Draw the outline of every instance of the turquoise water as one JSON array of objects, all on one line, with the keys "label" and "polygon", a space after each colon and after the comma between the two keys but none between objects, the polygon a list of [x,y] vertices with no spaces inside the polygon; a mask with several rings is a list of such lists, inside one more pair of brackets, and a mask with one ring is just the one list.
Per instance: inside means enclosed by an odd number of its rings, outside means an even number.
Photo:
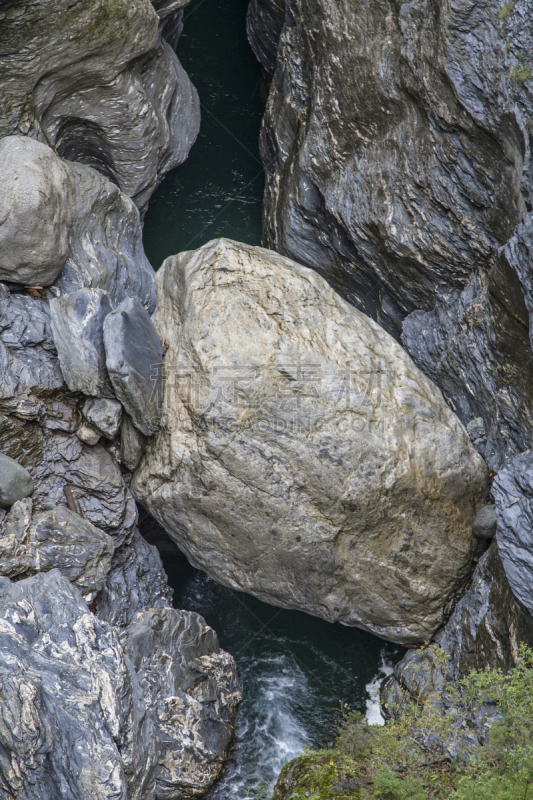
[{"label": "turquoise water", "polygon": [[148,257],[156,270],[168,255],[199,247],[213,238],[224,236],[251,244],[259,244],[261,233],[261,205],[264,183],[258,148],[258,136],[263,107],[260,97],[260,68],[247,42],[245,30],[246,0],[196,0],[184,12],[184,30],[177,46],[178,56],[199,92],[202,116],[201,130],[186,162],[168,175],[152,198],[145,220],[144,245]]},{"label": "turquoise water", "polygon": [[[141,529],[145,536],[159,547],[174,595],[175,607],[199,612],[216,631],[222,647],[234,656],[243,688],[243,699],[236,721],[236,738],[220,780],[207,796],[211,800],[249,800],[267,797],[283,765],[301,753],[306,746],[323,747],[332,744],[344,704],[369,711],[371,718],[380,718],[375,696],[379,678],[403,652],[365,632],[322,621],[298,612],[271,607],[247,595],[223,588],[203,573],[191,567],[158,526],[145,513]],[[168,175],[152,199],[145,221],[144,248],[156,269],[168,255],[199,247],[214,237],[225,236],[252,244],[260,244],[263,180],[257,142],[263,107],[259,97],[260,70],[245,37],[246,0],[196,0],[185,12],[185,28],[176,50],[199,92],[202,105],[202,128],[187,162]]]}]

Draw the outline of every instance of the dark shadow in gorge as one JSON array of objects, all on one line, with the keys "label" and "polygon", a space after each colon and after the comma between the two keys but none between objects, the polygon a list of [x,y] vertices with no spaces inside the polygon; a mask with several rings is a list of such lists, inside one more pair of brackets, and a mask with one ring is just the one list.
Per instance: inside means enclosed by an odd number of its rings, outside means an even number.
[{"label": "dark shadow in gorge", "polygon": [[246,37],[245,20],[248,0],[194,0],[184,13],[184,29],[177,46],[177,54],[199,93],[202,109],[202,119],[200,133],[186,162],[168,174],[150,202],[144,225],[144,244],[147,255],[156,270],[167,256],[189,249],[196,249],[211,239],[223,236],[256,245],[260,243],[264,176],[259,156],[258,139],[263,107],[260,97],[261,69],[253,54]]}]

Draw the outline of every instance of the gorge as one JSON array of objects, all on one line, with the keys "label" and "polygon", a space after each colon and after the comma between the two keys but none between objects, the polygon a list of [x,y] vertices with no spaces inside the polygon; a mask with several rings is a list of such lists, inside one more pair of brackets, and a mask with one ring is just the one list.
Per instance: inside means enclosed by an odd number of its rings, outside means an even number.
[{"label": "gorge", "polygon": [[[461,680],[471,669],[514,669],[523,643],[533,645],[533,544],[531,282],[531,157],[533,106],[533,4],[467,0],[253,1],[116,0],[5,0],[0,6],[0,794],[5,800],[254,798],[269,796],[282,767],[306,748],[332,747],[343,712],[357,708],[376,720],[379,684],[384,717],[397,720],[413,702],[445,719]],[[495,714],[484,708],[458,717],[457,730],[430,745],[449,764],[473,741],[484,747]],[[312,797],[375,797],[371,784],[342,771]],[[303,758],[284,768],[275,798],[299,797],[314,767]]]}]

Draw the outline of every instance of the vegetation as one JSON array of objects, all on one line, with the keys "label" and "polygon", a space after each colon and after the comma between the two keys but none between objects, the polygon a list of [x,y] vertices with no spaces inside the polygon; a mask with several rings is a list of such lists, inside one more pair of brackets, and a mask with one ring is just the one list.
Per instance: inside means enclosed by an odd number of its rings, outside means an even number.
[{"label": "vegetation", "polygon": [[523,65],[517,65],[512,69],[511,74],[511,78],[520,83],[523,83],[531,77],[532,73],[531,69]]},{"label": "vegetation", "polygon": [[[430,695],[422,702],[410,701],[399,718],[383,727],[369,727],[361,714],[353,711],[347,713],[333,749],[308,753],[287,765],[281,774],[272,800],[326,800],[333,797],[339,800],[487,800],[533,800],[533,650],[521,645],[518,665],[506,674],[501,671],[475,671],[457,685],[447,690],[445,695],[446,713],[442,711],[441,697]],[[485,743],[481,745],[465,724],[485,708],[491,703],[497,712]],[[445,655],[435,649],[433,654],[445,660]]]},{"label": "vegetation", "polygon": [[515,6],[515,2],[506,2],[502,7],[499,12],[499,16],[502,21],[506,19],[508,15],[512,12]]}]

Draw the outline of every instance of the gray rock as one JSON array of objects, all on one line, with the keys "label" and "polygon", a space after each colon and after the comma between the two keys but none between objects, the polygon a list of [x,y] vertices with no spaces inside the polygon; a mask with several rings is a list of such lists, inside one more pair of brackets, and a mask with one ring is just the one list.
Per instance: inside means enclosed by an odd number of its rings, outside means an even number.
[{"label": "gray rock", "polygon": [[462,707],[457,705],[460,692],[457,681],[472,670],[500,669],[506,672],[517,663],[520,641],[533,646],[533,618],[512,593],[495,541],[481,558],[475,570],[469,590],[458,602],[449,620],[435,638],[433,647],[409,651],[395,667],[394,674],[385,680],[381,688],[382,710],[387,718],[398,716],[408,699],[431,701],[436,717],[449,715],[452,709],[457,715],[457,736],[435,743],[447,757],[454,758],[459,749],[463,752],[473,745],[486,742],[489,728],[496,715],[495,707],[487,703],[473,712],[467,701]]},{"label": "gray rock", "polygon": [[158,16],[149,0],[111,3],[107,0],[98,0],[71,14],[68,0],[52,0],[44,6],[37,4],[25,9],[23,15],[13,14],[0,32],[0,92],[3,99],[0,111],[0,136],[16,133],[27,134],[51,145],[65,159],[91,166],[113,181],[143,209],[165,173],[185,159],[199,129],[199,103],[197,94],[175,55],[160,37]]},{"label": "gray rock", "polygon": [[472,528],[473,535],[477,538],[482,539],[491,539],[496,535],[497,523],[496,507],[492,503],[483,507],[478,513],[474,521]]},{"label": "gray rock", "polygon": [[31,476],[28,471],[21,466],[17,461],[1,453],[0,454],[0,506],[4,508],[11,506],[16,502],[25,498],[32,494],[34,490],[34,485]]},{"label": "gray rock", "polygon": [[58,157],[50,147],[34,140],[20,136],[9,136],[2,140],[0,146],[0,163],[6,186],[3,202],[5,208],[0,207],[0,243],[2,250],[1,278],[11,282],[47,286],[55,281],[55,294],[67,294],[82,288],[93,288],[107,291],[113,303],[120,303],[126,296],[136,296],[152,312],[155,307],[154,272],[144,253],[139,212],[134,204],[116,185],[93,169],[79,164],[73,164]]},{"label": "gray rock", "polygon": [[465,586],[478,544],[470,532],[475,513],[487,491],[486,467],[436,387],[422,375],[399,345],[378,325],[344,302],[316,273],[266,250],[218,239],[195,251],[169,258],[157,275],[158,308],[153,321],[170,346],[165,358],[166,381],[163,425],[151,442],[132,481],[132,491],[193,562],[223,584],[246,591],[266,601],[362,627],[397,642],[425,641],[443,621],[451,595]]},{"label": "gray rock", "polygon": [[474,439],[478,438],[482,438],[485,434],[485,426],[484,421],[482,417],[478,417],[471,420],[466,426],[467,431]]},{"label": "gray rock", "polygon": [[217,775],[231,731],[231,720],[240,697],[233,659],[218,648],[216,636],[196,614],[169,609],[144,611],[121,634],[122,643],[113,628],[90,613],[79,592],[56,570],[15,583],[0,578],[0,718],[10,722],[1,726],[3,794],[22,800],[56,800],[59,795],[100,800],[153,800],[157,797],[194,797],[205,791]]},{"label": "gray rock", "polygon": [[123,414],[121,428],[121,462],[128,470],[132,471],[136,469],[146,449],[146,439],[142,433],[138,431],[131,419],[127,414]]},{"label": "gray rock", "polygon": [[116,395],[131,418],[135,426],[146,436],[153,436],[159,425],[161,415],[163,382],[162,381],[162,347],[160,338],[147,312],[135,298],[128,298],[113,312],[109,314],[104,323],[104,338],[107,370]]},{"label": "gray rock", "polygon": [[493,489],[498,517],[497,535],[498,547],[507,578],[515,597],[533,614],[533,452],[529,451],[508,461],[505,466],[498,474],[493,485]]},{"label": "gray rock", "polygon": [[[533,357],[527,340],[530,274],[530,249],[520,223],[532,203],[533,179],[530,122],[533,117],[533,80],[517,80],[517,70],[533,70],[533,32],[529,23],[533,12],[533,0],[520,0],[508,5],[506,19],[499,18],[502,4],[489,0],[448,2],[427,0],[400,4],[387,0],[358,7],[346,0],[339,4],[330,0],[251,0],[248,17],[248,34],[258,58],[273,77],[261,133],[261,154],[267,175],[262,244],[320,272],[342,295],[400,339],[403,324],[403,342],[419,367],[435,381],[463,423],[483,416],[488,437],[478,448],[496,471],[508,456],[533,447]],[[520,246],[509,245],[519,262],[502,267],[502,248],[516,232],[524,238]],[[277,35],[279,20],[284,20],[281,35]]]},{"label": "gray rock", "polygon": [[162,798],[201,796],[219,775],[232,737],[233,719],[242,695],[232,656],[220,650],[216,634],[197,613],[165,608],[147,610],[139,613],[121,635],[121,642],[139,677],[159,754],[156,776],[155,797]]},{"label": "gray rock", "polygon": [[528,334],[528,317],[517,278],[503,258],[489,276],[475,275],[463,291],[454,290],[440,297],[432,311],[416,311],[404,320],[402,342],[418,366],[440,387],[449,403],[465,425],[475,418],[482,418],[487,437],[478,438],[476,445],[493,471],[498,471],[507,458],[533,446],[533,355]]},{"label": "gray rock", "polygon": [[22,502],[14,505],[5,521],[0,543],[0,575],[12,578],[23,574],[28,576],[40,572],[47,572],[56,568],[85,594],[100,590],[110,569],[114,546],[113,539],[108,535],[66,508],[58,507],[31,517],[31,501]]},{"label": "gray rock", "polygon": [[94,399],[90,398],[84,403],[83,410],[83,415],[89,425],[99,432],[100,434],[108,439],[114,439],[121,427],[122,407],[118,401],[109,399]]},{"label": "gray rock", "polygon": [[114,397],[113,391],[106,368],[106,356],[104,348],[103,333],[104,320],[113,308],[106,292],[98,289],[81,289],[64,297],[55,298],[50,301],[51,320],[53,335],[63,375],[70,390],[97,397]]},{"label": "gray rock", "polygon": [[159,553],[155,546],[148,544],[136,528],[130,540],[115,551],[109,573],[95,601],[95,613],[102,619],[115,626],[125,627],[133,620],[137,613],[148,608],[164,608],[171,607],[172,590],[168,586],[167,579]]},{"label": "gray rock", "polygon": [[37,142],[31,142],[21,137],[8,137],[0,141],[0,173],[2,177],[2,191],[0,199],[0,280],[37,286],[47,286],[53,283],[63,267],[68,254],[68,237],[73,215],[73,188],[68,171],[50,148]]}]

